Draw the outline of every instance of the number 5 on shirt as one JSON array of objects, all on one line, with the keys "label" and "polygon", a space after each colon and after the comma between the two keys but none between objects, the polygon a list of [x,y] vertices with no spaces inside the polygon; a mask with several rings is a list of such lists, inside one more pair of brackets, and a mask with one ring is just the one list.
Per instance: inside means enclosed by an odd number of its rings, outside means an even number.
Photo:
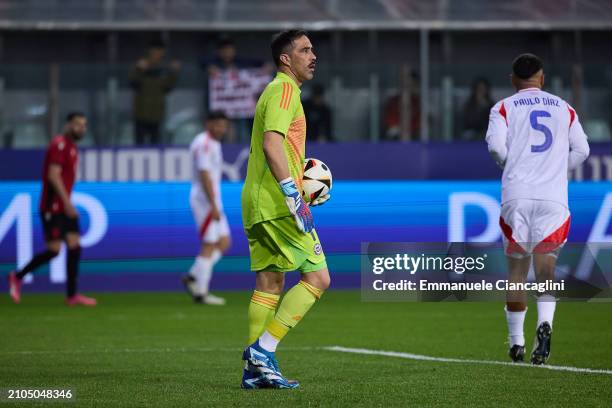
[{"label": "number 5 on shirt", "polygon": [[549,112],[540,110],[535,110],[530,113],[530,121],[531,127],[535,130],[544,133],[544,142],[539,145],[531,145],[531,152],[538,153],[544,152],[550,148],[552,144],[553,140],[553,136],[551,130],[546,126],[538,122],[539,117],[551,117],[551,114]]}]

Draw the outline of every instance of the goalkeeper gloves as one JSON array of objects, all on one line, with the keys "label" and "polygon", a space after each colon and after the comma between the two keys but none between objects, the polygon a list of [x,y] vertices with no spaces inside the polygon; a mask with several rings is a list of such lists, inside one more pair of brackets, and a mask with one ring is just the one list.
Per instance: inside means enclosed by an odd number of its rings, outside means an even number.
[{"label": "goalkeeper gloves", "polygon": [[298,229],[305,233],[311,232],[313,228],[313,220],[312,215],[308,206],[303,199],[293,179],[289,177],[279,182],[279,184],[285,196],[285,202],[290,211],[294,216]]}]

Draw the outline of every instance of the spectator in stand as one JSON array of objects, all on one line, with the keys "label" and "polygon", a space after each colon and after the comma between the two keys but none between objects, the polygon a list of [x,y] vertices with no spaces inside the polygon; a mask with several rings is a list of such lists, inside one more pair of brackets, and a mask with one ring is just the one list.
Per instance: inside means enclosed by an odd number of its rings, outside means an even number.
[{"label": "spectator in stand", "polygon": [[[384,112],[383,119],[384,132],[383,137],[387,140],[415,140],[419,138],[420,128],[420,116],[421,112],[420,105],[420,88],[419,75],[414,71],[410,73],[410,79],[405,81],[404,89],[390,97],[387,101]],[[406,129],[402,129],[402,118],[404,117],[406,121]],[[408,98],[403,109],[402,108],[403,97]]]},{"label": "spectator in stand", "polygon": [[272,67],[267,63],[258,59],[246,58],[237,56],[237,52],[235,43],[230,37],[222,37],[217,43],[215,56],[212,58],[203,58],[202,63],[203,67],[207,70],[209,74],[215,74],[222,70],[253,68],[267,68],[271,73]]},{"label": "spectator in stand", "polygon": [[462,111],[462,115],[463,127],[461,135],[463,140],[484,140],[489,122],[489,113],[494,104],[490,94],[490,83],[484,78],[476,78],[473,82],[470,96],[464,105]]},{"label": "spectator in stand", "polygon": [[[271,74],[274,68],[269,64],[259,59],[247,58],[237,55],[237,50],[234,41],[228,37],[222,37],[217,43],[215,56],[211,58],[204,58],[202,61],[202,66],[206,71],[209,77],[207,97],[208,110],[217,110],[224,111],[230,119],[230,128],[225,140],[229,142],[249,142],[255,105],[260,94],[250,96],[254,104],[248,113],[241,109],[232,109],[232,107],[221,105],[217,105],[211,101],[211,80],[225,74],[232,73],[230,77],[232,80],[228,82],[226,86],[222,86],[223,92],[226,96],[237,90],[236,85],[236,80],[242,78],[238,71],[241,70],[261,70],[262,77],[261,82],[261,90],[271,79]],[[243,100],[244,94],[239,97],[233,95],[234,101]],[[251,81],[246,81],[255,87]],[[242,108],[243,106],[238,102]]]},{"label": "spectator in stand", "polygon": [[139,60],[129,73],[129,83],[134,90],[133,107],[133,115],[135,131],[135,141],[136,145],[151,144],[157,144],[162,142],[162,125],[165,118],[166,102],[166,96],[175,86],[181,66],[180,61],[174,60],[169,64],[165,63],[166,49],[165,44],[159,40],[151,43],[147,56]]},{"label": "spectator in stand", "polygon": [[302,103],[305,114],[307,125],[307,141],[326,142],[333,142],[334,140],[332,136],[332,112],[325,100],[325,96],[324,87],[320,84],[314,84],[312,90],[311,97]]}]

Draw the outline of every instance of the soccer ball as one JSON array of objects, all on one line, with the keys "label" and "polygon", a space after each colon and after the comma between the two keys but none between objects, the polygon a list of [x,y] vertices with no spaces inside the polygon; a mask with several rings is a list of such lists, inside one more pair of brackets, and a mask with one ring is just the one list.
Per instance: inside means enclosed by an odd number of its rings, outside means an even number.
[{"label": "soccer ball", "polygon": [[331,191],[332,185],[332,175],[328,166],[320,160],[313,158],[309,158],[305,160],[303,180],[303,197],[306,202],[311,202],[318,198],[327,194]]}]

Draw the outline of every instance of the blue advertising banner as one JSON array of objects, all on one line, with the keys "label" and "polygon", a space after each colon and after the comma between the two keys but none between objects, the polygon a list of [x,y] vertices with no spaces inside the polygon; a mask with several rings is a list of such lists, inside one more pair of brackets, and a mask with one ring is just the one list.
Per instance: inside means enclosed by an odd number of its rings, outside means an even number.
[{"label": "blue advertising banner", "polygon": [[[336,180],[471,180],[500,179],[501,171],[490,158],[485,142],[439,143],[377,143],[307,144],[307,155],[322,160],[330,166]],[[118,148],[86,148],[81,151],[79,166],[79,180],[91,182],[154,181],[188,181],[191,177],[191,158],[188,148],[184,147]],[[43,150],[0,150],[0,180],[35,180],[40,177],[44,154]],[[590,158],[572,173],[571,178],[578,181],[612,181],[612,143],[592,144]],[[235,181],[244,179],[250,146],[229,144],[224,146],[224,164],[223,171],[226,179]]]},{"label": "blue advertising banner", "polygon": [[[498,182],[343,182],[334,183],[333,198],[325,205],[313,209],[315,223],[337,287],[354,287],[359,285],[359,255],[361,242],[496,242],[501,238],[498,226],[500,187]],[[81,213],[83,260],[81,267],[83,288],[93,290],[131,290],[180,289],[179,275],[188,270],[199,247],[196,229],[190,211],[188,200],[190,186],[186,183],[109,183],[78,183],[72,198]],[[41,186],[35,182],[0,182],[0,271],[4,272],[26,263],[33,254],[43,249],[42,233],[37,209]],[[570,183],[570,204],[572,219],[569,240],[573,242],[612,242],[612,183]],[[233,244],[227,255],[217,266],[212,286],[218,288],[249,288],[255,280],[249,271],[248,248],[241,222],[240,199],[241,183],[224,182],[223,197],[231,229]],[[65,278],[63,253],[51,263],[50,267],[37,273],[30,288],[42,290],[63,282]]]}]

